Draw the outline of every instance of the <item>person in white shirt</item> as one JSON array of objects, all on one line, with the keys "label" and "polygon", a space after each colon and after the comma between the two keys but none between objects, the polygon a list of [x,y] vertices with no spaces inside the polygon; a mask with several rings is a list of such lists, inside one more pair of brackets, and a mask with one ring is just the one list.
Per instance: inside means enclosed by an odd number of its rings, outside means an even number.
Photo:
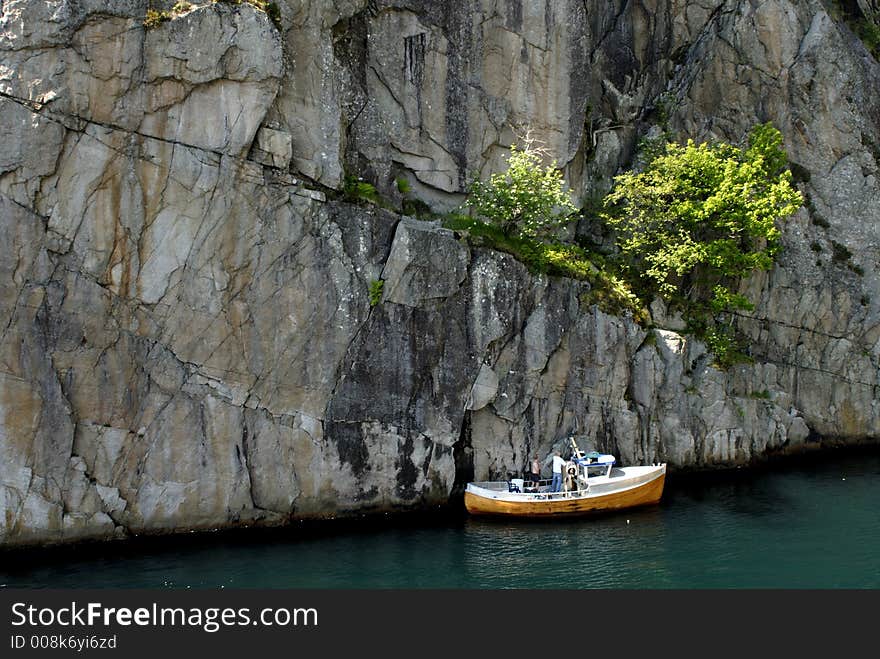
[{"label": "person in white shirt", "polygon": [[562,483],[563,469],[566,461],[561,456],[560,451],[555,451],[552,463],[552,473],[551,492],[560,492],[562,487]]}]

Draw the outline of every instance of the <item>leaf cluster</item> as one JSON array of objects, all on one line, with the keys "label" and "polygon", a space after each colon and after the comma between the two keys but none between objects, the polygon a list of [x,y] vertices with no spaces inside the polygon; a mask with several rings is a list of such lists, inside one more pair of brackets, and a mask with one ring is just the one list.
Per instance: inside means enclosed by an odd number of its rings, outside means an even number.
[{"label": "leaf cluster", "polygon": [[630,172],[617,176],[615,188],[605,199],[605,220],[617,231],[619,248],[629,273],[647,294],[658,294],[665,299],[704,299],[714,312],[751,308],[751,303],[731,288],[738,280],[757,270],[769,270],[779,247],[780,232],[776,222],[794,213],[804,200],[793,185],[780,133],[768,123],[756,127],[750,132],[747,145],[741,148],[723,143],[670,143],[640,172]]},{"label": "leaf cluster", "polygon": [[380,204],[381,200],[379,193],[373,185],[354,176],[346,176],[344,180],[343,192],[343,196],[346,200],[351,202],[366,201],[375,204]]},{"label": "leaf cluster", "polygon": [[[193,4],[185,0],[179,0],[170,11],[150,9],[146,11],[144,22],[145,28],[150,29],[157,27],[161,24],[189,11],[193,8]],[[213,0],[213,2],[234,5],[238,5],[246,3],[266,13],[277,29],[281,31],[281,16],[278,4],[267,0]]]},{"label": "leaf cluster", "polygon": [[372,280],[369,285],[369,291],[370,307],[375,306],[381,302],[384,286],[384,280],[380,279]]},{"label": "leaf cluster", "polygon": [[523,148],[513,145],[510,151],[507,171],[492,174],[488,181],[475,180],[470,186],[467,204],[477,216],[498,227],[508,236],[520,236],[537,237],[550,235],[556,230],[573,219],[577,210],[565,188],[561,171],[557,169],[555,161],[547,166],[543,165],[540,151],[529,147]]},{"label": "leaf cluster", "polygon": [[755,126],[741,147],[725,143],[673,143],[666,138],[652,139],[643,168],[615,177],[615,186],[603,201],[599,216],[617,235],[617,255],[612,260],[559,240],[559,229],[578,216],[555,162],[544,167],[540,151],[512,146],[506,170],[471,184],[466,204],[473,216],[457,215],[446,222],[450,228],[465,229],[470,239],[515,255],[533,271],[587,280],[591,285],[589,300],[610,312],[631,313],[640,321],[646,319],[643,301],[659,296],[683,312],[691,330],[715,353],[719,364],[726,367],[743,358],[730,312],[753,309],[752,302],[737,290],[740,281],[757,270],[770,270],[780,246],[779,222],[794,213],[805,201],[793,183],[780,132],[769,123]]},{"label": "leaf cluster", "polygon": [[174,16],[171,12],[165,11],[160,11],[152,9],[148,9],[145,14],[143,24],[146,29],[152,29],[159,26],[162,23],[172,20]]},{"label": "leaf cluster", "polygon": [[742,148],[724,143],[668,143],[640,172],[627,172],[615,178],[615,188],[606,196],[604,218],[616,231],[624,274],[644,298],[658,296],[682,309],[692,330],[702,338],[724,366],[736,361],[737,347],[733,325],[723,316],[737,310],[752,310],[754,304],[735,289],[741,280],[758,270],[770,270],[781,245],[778,222],[793,214],[805,201],[793,184],[780,132],[770,124],[755,125]]}]

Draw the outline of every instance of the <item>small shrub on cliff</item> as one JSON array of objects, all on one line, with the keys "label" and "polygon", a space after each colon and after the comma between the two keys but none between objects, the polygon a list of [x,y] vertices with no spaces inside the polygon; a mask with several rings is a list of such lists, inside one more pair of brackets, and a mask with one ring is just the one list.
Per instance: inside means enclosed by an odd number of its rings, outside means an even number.
[{"label": "small shrub on cliff", "polygon": [[369,287],[369,297],[371,306],[376,306],[381,302],[384,285],[384,280],[379,279],[377,280],[371,280]]},{"label": "small shrub on cliff", "polygon": [[507,171],[494,174],[485,182],[476,180],[470,186],[467,204],[476,214],[501,229],[504,234],[511,237],[537,237],[551,235],[554,231],[574,219],[576,210],[565,187],[561,172],[556,167],[555,161],[548,166],[543,165],[540,151],[529,146],[523,149],[513,144],[510,151]]},{"label": "small shrub on cliff", "polygon": [[193,8],[192,4],[183,0],[176,3],[170,11],[149,9],[146,12],[144,20],[144,28],[151,29],[157,27],[162,23],[169,21],[176,17],[189,11]]},{"label": "small shrub on cliff", "polygon": [[343,191],[343,195],[346,200],[352,202],[367,201],[374,204],[380,204],[381,199],[376,189],[373,185],[354,176],[346,176],[344,182]]},{"label": "small shrub on cliff", "polygon": [[146,12],[143,24],[146,29],[151,29],[157,27],[162,23],[171,20],[173,17],[171,13],[167,11],[159,11],[152,9],[148,9]]}]

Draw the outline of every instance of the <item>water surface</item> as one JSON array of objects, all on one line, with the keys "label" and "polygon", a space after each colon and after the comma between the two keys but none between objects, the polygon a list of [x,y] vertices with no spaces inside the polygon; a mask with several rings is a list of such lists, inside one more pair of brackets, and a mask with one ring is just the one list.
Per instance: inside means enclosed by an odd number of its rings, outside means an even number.
[{"label": "water surface", "polygon": [[417,523],[412,519],[268,532],[253,530],[235,534],[221,533],[48,550],[19,550],[0,553],[0,583],[10,587],[97,588],[454,588],[458,589],[555,588],[822,588],[880,588],[880,453],[849,453],[785,462],[768,469],[743,471],[685,480],[670,478],[662,503],[653,507],[580,520],[512,522],[449,516]]}]

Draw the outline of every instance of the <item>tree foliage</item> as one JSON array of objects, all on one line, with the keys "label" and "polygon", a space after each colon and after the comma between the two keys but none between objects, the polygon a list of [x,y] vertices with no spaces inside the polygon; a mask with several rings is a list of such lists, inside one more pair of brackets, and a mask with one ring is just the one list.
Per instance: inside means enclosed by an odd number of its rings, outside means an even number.
[{"label": "tree foliage", "polygon": [[566,190],[561,171],[557,169],[555,160],[548,166],[543,165],[540,151],[529,146],[521,148],[513,144],[508,161],[507,171],[493,174],[486,182],[475,180],[470,187],[467,205],[478,215],[499,228],[508,236],[537,237],[550,235],[572,219],[577,210]]},{"label": "tree foliage", "polygon": [[528,143],[525,149],[512,146],[507,170],[471,184],[467,204],[475,216],[468,219],[467,230],[514,254],[540,271],[587,279],[619,309],[641,310],[644,303],[659,295],[682,312],[690,328],[715,354],[719,365],[729,365],[741,357],[734,330],[732,311],[753,308],[751,301],[738,292],[741,280],[757,270],[769,270],[780,247],[780,222],[795,212],[804,200],[792,182],[780,132],[769,123],[754,127],[741,147],[724,143],[680,144],[652,139],[643,168],[616,177],[614,189],[604,199],[600,216],[617,233],[618,257],[606,259],[559,240],[558,229],[578,216],[555,162],[544,167],[542,154]]},{"label": "tree foliage", "polygon": [[792,215],[803,202],[801,194],[793,187],[780,132],[768,123],[754,127],[742,149],[723,143],[670,143],[639,172],[628,172],[615,178],[615,189],[605,198],[606,220],[618,233],[618,244],[630,277],[639,282],[643,291],[670,300],[705,301],[712,313],[752,308],[750,301],[733,289],[739,280],[756,270],[769,270],[779,247],[780,231],[776,222]]}]

